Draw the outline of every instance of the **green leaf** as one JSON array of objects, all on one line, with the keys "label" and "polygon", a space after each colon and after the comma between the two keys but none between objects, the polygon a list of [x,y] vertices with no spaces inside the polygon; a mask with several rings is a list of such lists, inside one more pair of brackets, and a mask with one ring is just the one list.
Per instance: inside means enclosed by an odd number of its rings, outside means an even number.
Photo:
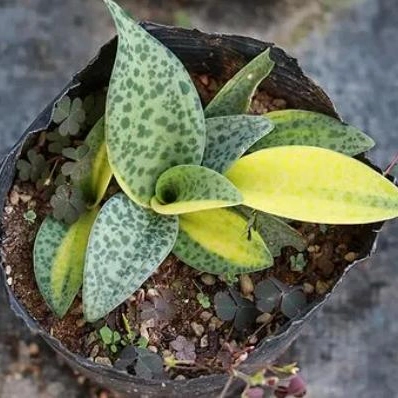
[{"label": "green leaf", "polygon": [[156,181],[163,172],[173,166],[180,164],[201,164],[206,136],[204,117],[199,96],[185,68],[174,54],[131,19],[123,10],[110,0],[105,0],[113,17],[118,31],[118,47],[115,64],[109,86],[105,122],[106,138],[110,165],[119,184],[125,193],[134,201],[142,206],[149,207],[149,203],[155,192]]},{"label": "green leaf", "polygon": [[255,288],[254,293],[256,300],[256,305],[259,310],[265,313],[271,313],[279,304],[281,300],[282,296],[282,292],[278,286],[271,280],[267,279],[258,283]]},{"label": "green leaf", "polygon": [[90,322],[94,322],[107,314],[123,302],[141,286],[170,252],[175,242],[178,230],[178,218],[173,216],[163,216],[142,208],[133,203],[126,195],[119,193],[107,201],[100,211],[92,229],[88,245],[84,272],[83,295],[83,308],[86,320]]},{"label": "green leaf", "polygon": [[61,318],[65,315],[68,309],[72,303],[82,284],[83,271],[86,248],[90,231],[98,210],[94,209],[82,215],[77,222],[70,226],[58,221],[51,217],[46,217],[37,234],[34,246],[34,268],[36,280],[40,291],[46,302],[55,314]]},{"label": "green leaf", "polygon": [[307,242],[304,236],[285,222],[279,218],[260,211],[256,211],[244,206],[240,206],[236,209],[247,218],[254,217],[254,225],[251,227],[258,231],[266,243],[273,257],[277,257],[281,255],[281,249],[288,246],[294,247],[298,251],[302,251],[307,247]]},{"label": "green leaf", "polygon": [[53,121],[59,125],[58,132],[63,136],[69,135],[73,136],[77,135],[80,131],[81,127],[85,120],[85,112],[83,108],[83,103],[80,98],[76,98],[72,101],[69,96],[65,96],[56,103],[53,115]]},{"label": "green leaf", "polygon": [[202,166],[192,165],[180,165],[169,169],[160,176],[156,184],[156,195],[151,201],[151,207],[157,212],[163,214],[180,214],[209,209],[236,205],[242,202],[242,196],[229,180],[217,172]]},{"label": "green leaf", "polygon": [[241,296],[240,293],[233,289],[230,289],[230,292],[220,292],[216,294],[214,298],[215,302],[215,308],[217,316],[222,320],[227,321],[234,320],[234,328],[240,331],[246,328],[255,321],[258,311],[252,301],[249,300]]},{"label": "green leaf", "polygon": [[341,122],[334,118],[319,113],[301,110],[290,109],[270,112],[265,115],[274,123],[275,127],[271,134],[264,137],[251,147],[249,152],[254,152],[269,147],[292,145],[301,145],[321,147],[337,151],[345,154],[349,156],[354,156],[369,150],[375,145],[374,141],[368,136],[356,128]]},{"label": "green leaf", "polygon": [[398,188],[392,183],[374,170],[358,160],[328,149],[304,146],[284,146],[264,149],[243,157],[233,164],[226,174],[243,195],[245,205],[261,211],[279,216],[302,221],[329,224],[365,224],[394,218],[398,216]]},{"label": "green leaf", "polygon": [[19,177],[22,181],[26,181],[37,182],[45,176],[48,176],[49,172],[49,167],[43,155],[38,153],[35,149],[30,149],[27,153],[27,160],[23,159],[19,159],[16,166],[19,172]]},{"label": "green leaf", "polygon": [[214,298],[216,313],[219,318],[224,321],[230,321],[234,319],[236,312],[236,304],[228,292],[217,292]]},{"label": "green leaf", "polygon": [[102,199],[104,195],[112,177],[112,171],[109,164],[108,159],[105,141],[104,119],[102,116],[98,121],[87,136],[84,143],[90,150],[82,157],[78,163],[78,167],[81,171],[81,175],[72,178],[73,182],[80,187],[86,200],[91,207],[98,205]]},{"label": "green leaf", "polygon": [[227,209],[215,209],[180,215],[180,229],[173,253],[184,262],[197,270],[217,274],[234,274],[254,272],[272,266],[273,259],[260,235],[254,231],[251,240],[248,240],[246,229],[246,220],[235,212]]},{"label": "green leaf", "polygon": [[238,115],[210,118],[206,120],[207,138],[205,150],[202,165],[223,174],[230,166],[234,162],[238,159],[257,141],[272,131],[274,125],[263,116]]},{"label": "green leaf", "polygon": [[307,304],[307,300],[305,294],[301,289],[293,288],[288,293],[283,294],[281,304],[281,312],[289,318],[293,318],[304,310]]},{"label": "green leaf", "polygon": [[290,256],[290,267],[291,271],[296,272],[303,272],[307,264],[307,263],[304,257],[303,253],[298,253],[297,256]]},{"label": "green leaf", "polygon": [[49,152],[52,153],[61,154],[64,148],[68,147],[71,145],[71,141],[69,136],[62,136],[57,129],[54,131],[46,134],[46,138],[49,142],[48,147]]},{"label": "green leaf", "polygon": [[214,98],[208,105],[205,110],[205,114],[206,118],[218,116],[223,116],[247,113],[252,98],[258,85],[270,74],[274,66],[274,62],[270,59],[270,49],[267,49],[252,60],[244,67],[230,80],[222,88]]},{"label": "green leaf", "polygon": [[150,351],[144,348],[136,348],[138,356],[137,361],[134,367],[135,372],[136,376],[148,379],[158,378],[162,377],[163,373],[163,361],[161,357],[157,354]]},{"label": "green leaf", "polygon": [[100,336],[102,340],[105,345],[111,345],[113,341],[113,333],[111,329],[107,326],[103,326],[99,331]]},{"label": "green leaf", "polygon": [[201,292],[197,294],[196,297],[200,305],[205,309],[207,309],[211,307],[211,303],[208,295],[205,295],[205,294]]},{"label": "green leaf", "polygon": [[73,224],[86,209],[86,204],[84,200],[82,192],[76,187],[69,185],[64,184],[57,187],[55,193],[50,199],[50,203],[53,208],[53,215],[57,220],[66,222],[68,224]]}]

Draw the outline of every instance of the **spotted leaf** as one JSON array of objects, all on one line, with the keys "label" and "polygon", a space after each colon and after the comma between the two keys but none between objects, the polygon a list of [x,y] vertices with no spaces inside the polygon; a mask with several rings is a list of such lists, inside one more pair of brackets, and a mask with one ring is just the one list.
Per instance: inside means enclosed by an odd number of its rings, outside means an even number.
[{"label": "spotted leaf", "polygon": [[202,165],[221,173],[227,170],[233,162],[240,158],[254,143],[272,131],[274,125],[263,116],[237,115],[211,118],[206,120],[207,140]]},{"label": "spotted leaf", "polygon": [[266,149],[255,152],[240,159],[227,171],[226,175],[243,194],[245,205],[272,214],[301,221],[331,224],[356,224],[369,223],[398,217],[398,188],[392,183],[374,170],[357,160],[328,149],[304,146],[285,146]]},{"label": "spotted leaf", "polygon": [[103,117],[98,120],[85,139],[85,145],[88,146],[89,150],[85,156],[80,161],[87,166],[88,173],[87,173],[77,182],[82,191],[87,202],[92,206],[98,205],[104,195],[112,177],[112,171],[109,165],[105,141],[104,124],[104,119]]},{"label": "spotted leaf", "polygon": [[151,201],[152,208],[157,212],[163,214],[180,214],[202,210],[222,207],[233,206],[242,202],[242,197],[239,192],[228,179],[212,170],[201,166],[191,165],[181,165],[172,168],[163,173],[159,178],[156,185],[156,195]]},{"label": "spotted leaf", "polygon": [[89,240],[84,271],[83,294],[83,305],[85,317],[89,322],[94,322],[107,314],[124,301],[139,288],[171,251],[175,242],[178,231],[178,217],[159,215],[150,210],[138,206],[123,193],[119,193],[110,198],[101,209],[95,221]]},{"label": "spotted leaf", "polygon": [[252,152],[269,147],[292,145],[301,145],[321,147],[337,151],[345,154],[349,156],[354,156],[369,150],[375,145],[374,141],[368,136],[356,128],[343,123],[336,119],[322,114],[308,111],[290,109],[270,112],[265,115],[276,125],[271,134],[264,137],[256,143],[249,151]]},{"label": "spotted leaf", "polygon": [[82,284],[84,263],[86,248],[90,231],[98,210],[97,208],[83,214],[74,224],[70,226],[49,216],[44,221],[37,234],[34,247],[34,270],[36,279],[39,289],[47,304],[58,317],[63,317],[72,303]]},{"label": "spotted leaf", "polygon": [[205,110],[206,118],[231,115],[242,114],[247,113],[254,93],[259,84],[270,74],[274,66],[274,62],[270,59],[270,49],[267,49],[256,57],[238,72],[232,79],[227,82],[208,105]]},{"label": "spotted leaf", "polygon": [[248,237],[246,220],[235,212],[228,209],[215,209],[180,215],[180,229],[173,253],[187,264],[200,271],[217,274],[234,274],[254,272],[272,266],[273,258],[261,237],[257,232],[253,232],[250,241]]},{"label": "spotted leaf", "polygon": [[180,164],[200,164],[203,156],[206,132],[203,112],[199,96],[185,68],[173,53],[132,20],[127,14],[112,1],[105,0],[113,17],[118,31],[118,48],[108,92],[105,122],[106,140],[110,165],[119,184],[125,193],[134,201],[142,206],[149,207],[149,202],[155,192],[155,184],[160,174],[171,167]]},{"label": "spotted leaf", "polygon": [[253,219],[252,228],[258,231],[266,243],[273,257],[277,257],[281,255],[281,249],[288,246],[293,247],[300,252],[306,248],[307,244],[305,237],[296,230],[279,218],[259,211],[253,210],[244,206],[239,206],[238,211],[249,219],[247,220]]}]

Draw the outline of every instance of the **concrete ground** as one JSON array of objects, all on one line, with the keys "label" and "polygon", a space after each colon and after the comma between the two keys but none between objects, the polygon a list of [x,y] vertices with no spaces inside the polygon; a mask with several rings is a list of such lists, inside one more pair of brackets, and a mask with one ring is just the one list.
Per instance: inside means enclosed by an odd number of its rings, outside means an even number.
[{"label": "concrete ground", "polygon": [[[251,0],[250,4],[240,0],[208,1],[123,0],[137,17],[192,25],[204,30],[246,34],[281,44],[299,58],[302,67],[327,90],[344,119],[372,134],[379,145],[371,154],[381,166],[385,167],[398,149],[398,8],[395,0],[283,0],[277,1]],[[395,344],[398,339],[398,266],[398,225],[395,221],[386,227],[379,243],[379,251],[369,263],[353,270],[323,311],[311,323],[287,354],[290,359],[298,361],[309,384],[309,398],[375,397],[392,398],[398,396],[398,351]],[[5,153],[34,117],[59,90],[72,74],[94,54],[99,44],[111,37],[114,30],[101,1],[95,0],[0,0],[0,128],[1,134],[0,155]],[[99,395],[103,398],[108,394],[85,383],[63,367],[46,347],[29,334],[7,309],[3,295],[0,291],[0,398],[75,398]],[[184,7],[176,12],[178,4]]]}]

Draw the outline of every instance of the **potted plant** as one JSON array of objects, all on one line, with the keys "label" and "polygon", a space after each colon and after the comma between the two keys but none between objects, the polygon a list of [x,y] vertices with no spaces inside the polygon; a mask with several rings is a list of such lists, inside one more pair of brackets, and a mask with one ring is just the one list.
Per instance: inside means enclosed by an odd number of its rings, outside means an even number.
[{"label": "potted plant", "polygon": [[[253,40],[136,23],[112,1],[106,1],[118,31],[117,50],[115,39],[103,47],[95,60],[82,70],[36,120],[4,161],[1,169],[2,227],[2,275],[12,309],[75,368],[98,382],[133,396],[216,396],[224,390],[228,370],[248,374],[260,369],[281,377],[292,369],[276,369],[269,366],[297,335],[302,325],[318,310],[351,266],[369,256],[382,221],[398,216],[398,188],[369,164],[363,154],[375,144],[372,139],[357,129],[341,122],[324,92],[303,75],[296,62],[278,48]],[[224,394],[236,394],[239,383]]]}]

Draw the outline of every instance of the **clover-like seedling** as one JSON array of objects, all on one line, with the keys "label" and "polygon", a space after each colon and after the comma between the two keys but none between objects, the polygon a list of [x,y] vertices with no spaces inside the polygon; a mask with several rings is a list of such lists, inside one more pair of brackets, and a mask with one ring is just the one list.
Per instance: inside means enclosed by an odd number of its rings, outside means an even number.
[{"label": "clover-like seedling", "polygon": [[61,154],[63,150],[71,145],[71,141],[70,136],[66,135],[62,135],[58,130],[56,130],[46,134],[46,138],[49,142],[48,147],[49,152],[52,153],[57,154]]},{"label": "clover-like seedling", "polygon": [[82,125],[85,120],[85,111],[83,107],[83,103],[80,98],[76,98],[72,100],[69,96],[65,95],[57,103],[54,109],[52,120],[59,125],[58,130],[61,135],[66,136],[66,135],[75,136],[79,134]]},{"label": "clover-like seedling", "polygon": [[159,295],[153,297],[149,300],[144,301],[139,307],[141,320],[145,321],[146,320],[152,319],[156,322],[167,321],[171,320],[174,316],[176,312],[175,307],[172,302],[174,298],[172,292],[164,289],[159,291]]},{"label": "clover-like seedling", "polygon": [[50,201],[51,205],[53,208],[53,215],[57,220],[62,221],[68,224],[73,224],[86,209],[86,204],[84,200],[82,192],[78,188],[71,185],[60,185],[56,190]]},{"label": "clover-like seedling", "polygon": [[160,356],[144,348],[129,346],[124,348],[114,366],[120,370],[124,370],[139,377],[150,379],[161,378],[163,375],[163,362]]},{"label": "clover-like seedling", "polygon": [[30,149],[27,153],[27,159],[22,159],[18,160],[16,167],[19,172],[18,177],[23,181],[30,181],[36,183],[47,178],[49,174],[49,167],[43,155],[38,153],[35,149]]},{"label": "clover-like seedling", "polygon": [[269,313],[279,309],[287,318],[293,318],[301,312],[307,306],[307,300],[302,288],[298,286],[290,287],[275,278],[270,278],[258,283],[255,288],[254,293],[256,300],[256,308],[263,312]]},{"label": "clover-like seedling", "polygon": [[[154,272],[170,253],[198,271],[222,275],[236,275],[270,268],[284,246],[292,246],[302,252],[307,244],[301,235],[277,217],[322,224],[364,224],[393,218],[398,215],[398,187],[360,161],[351,157],[371,148],[375,143],[362,132],[328,116],[309,111],[289,109],[258,116],[246,115],[257,86],[273,71],[272,49],[268,49],[256,56],[232,78],[204,109],[189,73],[179,59],[111,0],[105,0],[118,30],[118,47],[108,90],[104,117],[99,119],[84,141],[89,148],[90,174],[80,181],[73,181],[73,188],[82,191],[87,212],[97,215],[85,218],[84,212],[72,226],[55,225],[48,217],[44,220],[42,232],[37,236],[34,256],[39,288],[46,293],[46,300],[56,313],[61,314],[68,302],[62,304],[52,296],[59,292],[59,282],[50,275],[65,275],[64,284],[68,286],[66,269],[72,266],[57,255],[58,249],[74,242],[84,263],[74,268],[77,274],[72,289],[65,289],[72,295],[79,281],[83,281],[83,307],[86,320],[93,322],[105,316],[137,290]],[[59,133],[72,135],[80,133],[84,111],[80,100],[64,98],[57,103],[53,120],[60,124]],[[237,328],[246,325],[247,314],[255,314],[256,309],[232,291],[221,295]],[[72,193],[59,186],[52,202],[55,206],[54,215],[69,221],[79,215]],[[282,309],[290,316],[303,304],[298,291],[290,296],[283,293]],[[254,209],[264,222],[248,230],[248,219],[236,206]],[[121,191],[101,203],[112,175]],[[83,239],[72,239],[78,231],[83,231]]]},{"label": "clover-like seedling", "polygon": [[196,296],[196,298],[199,303],[202,307],[202,308],[207,309],[211,307],[211,302],[209,296],[203,293],[204,292],[199,292]]},{"label": "clover-like seedling", "polygon": [[70,147],[62,149],[62,155],[71,160],[64,163],[61,170],[63,175],[70,176],[72,181],[77,182],[81,180],[87,176],[90,172],[91,161],[88,155],[90,148],[84,144],[76,148]]},{"label": "clover-like seedling", "polygon": [[224,321],[234,321],[234,327],[238,330],[242,331],[252,324],[253,324],[259,313],[253,302],[245,298],[237,291],[231,288],[229,291],[221,292],[217,293],[214,299],[217,316]]},{"label": "clover-like seedling", "polygon": [[176,352],[175,356],[177,360],[186,361],[194,361],[196,360],[196,356],[195,345],[194,343],[186,339],[186,337],[182,336],[178,336],[175,340],[170,343],[170,347]]},{"label": "clover-like seedling", "polygon": [[99,334],[104,345],[107,348],[114,354],[118,352],[118,346],[121,344],[122,340],[120,333],[117,331],[112,331],[108,326],[104,326],[99,330]]},{"label": "clover-like seedling", "polygon": [[37,216],[36,212],[32,209],[30,209],[23,214],[23,218],[30,224],[34,224],[37,218]]}]

